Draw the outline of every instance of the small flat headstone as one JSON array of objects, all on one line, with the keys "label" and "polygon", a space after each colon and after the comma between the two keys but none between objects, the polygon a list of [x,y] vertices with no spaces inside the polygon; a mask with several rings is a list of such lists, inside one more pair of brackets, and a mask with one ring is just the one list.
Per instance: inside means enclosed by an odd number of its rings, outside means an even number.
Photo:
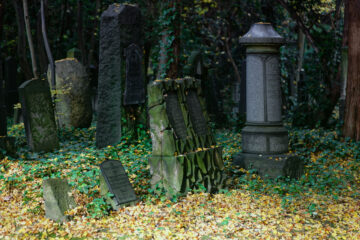
[{"label": "small flat headstone", "polygon": [[115,206],[118,206],[136,201],[138,201],[133,188],[123,167],[120,161],[116,160],[106,160],[100,164],[101,173],[105,181],[109,191],[111,193],[114,195]]},{"label": "small flat headstone", "polygon": [[45,211],[46,217],[53,220],[58,222],[62,222],[69,219],[65,214],[65,212],[76,207],[75,200],[70,196],[71,192],[71,189],[66,180],[62,179],[47,179],[43,181],[43,196],[45,203]]},{"label": "small flat headstone", "polygon": [[203,112],[197,95],[195,91],[191,89],[186,97],[186,101],[188,110],[189,111],[190,119],[194,129],[195,133],[200,136],[207,135],[207,123],[203,114]]},{"label": "small flat headstone", "polygon": [[126,65],[126,77],[124,97],[124,105],[141,104],[145,102],[145,86],[143,77],[142,72],[142,51],[140,47],[136,44],[131,44],[125,49]]},{"label": "small flat headstone", "polygon": [[166,111],[171,125],[175,131],[175,133],[178,138],[185,139],[187,136],[187,130],[182,112],[176,92],[169,92],[167,97],[166,98]]}]

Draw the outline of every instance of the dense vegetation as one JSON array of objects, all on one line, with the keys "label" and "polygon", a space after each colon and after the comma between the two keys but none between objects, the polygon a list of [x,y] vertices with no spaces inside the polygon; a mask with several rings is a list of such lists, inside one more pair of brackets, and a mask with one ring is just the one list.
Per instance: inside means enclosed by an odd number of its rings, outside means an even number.
[{"label": "dense vegetation", "polygon": [[[340,137],[336,131],[318,130],[302,130],[292,129],[290,137],[292,151],[302,156],[306,163],[305,174],[298,180],[283,178],[272,180],[262,180],[250,171],[246,171],[231,166],[231,156],[241,150],[240,134],[233,133],[227,130],[218,130],[216,133],[218,144],[224,147],[225,171],[228,177],[228,187],[217,194],[203,193],[201,187],[186,196],[179,196],[169,200],[163,195],[155,195],[150,187],[150,174],[147,159],[151,153],[151,142],[148,135],[144,130],[138,142],[127,141],[126,137],[117,145],[99,150],[95,148],[94,127],[61,132],[61,150],[50,153],[29,153],[25,144],[24,129],[22,124],[13,126],[10,130],[10,135],[16,136],[21,147],[18,158],[7,157],[1,161],[0,180],[0,213],[2,217],[0,235],[15,238],[30,238],[65,237],[69,238],[90,237],[136,239],[168,238],[179,239],[205,239],[286,238],[355,238],[359,237],[360,203],[360,176],[358,170],[360,166],[360,144]],[[108,207],[101,198],[99,192],[99,164],[107,158],[119,159],[125,168],[137,195],[141,200],[139,204],[108,215]],[[42,179],[60,177],[69,179],[78,207],[70,212],[73,217],[72,221],[64,224],[55,223],[45,218],[44,207],[42,196]]]}]

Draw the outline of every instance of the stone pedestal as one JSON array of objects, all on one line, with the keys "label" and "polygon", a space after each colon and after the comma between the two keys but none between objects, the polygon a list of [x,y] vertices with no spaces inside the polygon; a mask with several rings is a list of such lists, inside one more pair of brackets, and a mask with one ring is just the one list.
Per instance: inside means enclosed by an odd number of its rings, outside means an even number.
[{"label": "stone pedestal", "polygon": [[279,61],[279,47],[285,43],[284,39],[277,33],[269,23],[255,23],[248,32],[240,39],[240,43],[246,45],[246,94],[246,125],[242,132],[242,146],[243,152],[234,157],[234,164],[239,165],[247,169],[256,169],[261,176],[277,177],[278,176],[297,176],[301,175],[302,169],[302,163],[296,156],[287,154],[288,150],[288,131],[283,127],[281,110],[282,110]]}]

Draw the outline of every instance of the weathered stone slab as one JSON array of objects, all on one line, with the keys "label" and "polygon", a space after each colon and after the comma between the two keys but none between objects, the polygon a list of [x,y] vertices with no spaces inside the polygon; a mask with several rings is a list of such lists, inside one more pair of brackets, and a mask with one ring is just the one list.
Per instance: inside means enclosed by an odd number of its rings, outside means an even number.
[{"label": "weathered stone slab", "polygon": [[[69,128],[73,127],[78,128],[86,128],[91,125],[92,117],[91,92],[90,91],[90,80],[84,66],[79,61],[74,58],[69,58],[65,59],[55,61],[56,73],[56,105],[55,110],[58,122],[60,128]],[[48,80],[51,81],[51,71],[49,67],[48,72]]]},{"label": "weathered stone slab", "polygon": [[216,144],[212,135],[208,128],[208,123],[209,119],[206,114],[205,103],[200,96],[201,92],[200,81],[190,78],[172,80],[157,80],[148,85],[149,101],[150,128],[153,150],[152,155],[149,160],[150,170],[152,176],[151,185],[155,190],[159,187],[164,189],[169,197],[179,193],[185,193],[191,189],[197,189],[201,185],[207,186],[207,191],[215,191],[223,186],[224,177],[221,173],[224,167],[222,156],[222,149],[214,147]]},{"label": "weathered stone slab", "polygon": [[65,212],[76,207],[75,201],[71,195],[71,189],[66,180],[60,179],[47,179],[43,181],[43,196],[45,203],[45,209],[46,217],[53,220],[58,222],[62,222],[68,220],[68,218],[65,214]]},{"label": "weathered stone slab", "polygon": [[201,105],[197,96],[197,95],[194,90],[190,90],[192,91],[189,91],[187,96],[186,99],[187,107],[189,111],[190,118],[196,134],[200,136],[206,135],[208,134],[207,127],[207,123],[204,117]]},{"label": "weathered stone slab", "polygon": [[124,105],[141,104],[145,102],[145,84],[142,71],[142,49],[138,45],[134,44],[130,44],[125,50],[126,62],[126,77],[124,97]]},{"label": "weathered stone slab", "polygon": [[98,114],[96,136],[96,147],[101,148],[110,145],[116,144],[121,138],[121,105],[122,91],[121,87],[125,74],[125,68],[124,49],[133,43],[142,46],[141,38],[142,34],[140,9],[133,5],[126,4],[122,5],[116,3],[109,6],[107,10],[103,12],[101,17],[100,30],[99,63],[98,102]]},{"label": "weathered stone slab", "polygon": [[185,139],[187,136],[187,131],[185,122],[179,102],[177,93],[172,91],[173,92],[169,92],[166,98],[166,110],[171,126],[174,128],[177,138]]},{"label": "weathered stone slab", "polygon": [[56,125],[55,123],[54,112],[48,83],[44,80],[33,79],[25,82],[19,87],[19,93],[22,109],[24,120],[26,135],[28,144],[32,151],[50,151],[59,148],[59,144]]},{"label": "weathered stone slab", "polygon": [[[110,204],[116,211],[122,205],[137,201],[137,198],[125,171],[120,161],[116,160],[106,160],[100,164],[100,166],[102,177],[106,184],[101,184],[101,194],[105,196]],[[113,193],[114,197],[110,199],[106,197],[107,192]]]}]

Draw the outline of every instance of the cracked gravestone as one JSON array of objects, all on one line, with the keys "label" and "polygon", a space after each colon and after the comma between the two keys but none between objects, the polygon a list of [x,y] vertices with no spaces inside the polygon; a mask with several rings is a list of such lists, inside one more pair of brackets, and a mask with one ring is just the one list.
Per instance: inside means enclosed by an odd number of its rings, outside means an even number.
[{"label": "cracked gravestone", "polygon": [[[106,160],[100,164],[101,175],[100,178],[100,191],[101,195],[105,198],[107,203],[115,210],[117,210],[121,207],[133,204],[137,202],[137,198],[126,173],[123,166],[119,160]],[[107,196],[110,192],[113,196],[111,197]]]},{"label": "cracked gravestone", "polygon": [[209,118],[206,110],[206,106],[202,94],[200,80],[196,80],[187,76],[186,78],[173,80],[156,80],[148,85],[148,104],[150,120],[150,130],[152,141],[152,155],[149,160],[150,166],[150,171],[152,175],[151,184],[154,189],[159,187],[165,189],[168,195],[180,193],[186,193],[189,189],[205,187],[208,192],[213,192],[222,188],[225,179],[222,173],[224,166],[222,158],[222,148],[217,146],[213,136],[209,128]]},{"label": "cracked gravestone", "polygon": [[65,214],[65,212],[76,207],[75,201],[71,195],[71,189],[66,180],[62,179],[47,179],[43,181],[43,196],[45,203],[45,211],[46,217],[55,221],[60,222],[65,221],[69,219]]},{"label": "cracked gravestone", "polygon": [[31,150],[35,152],[42,151],[48,152],[59,148],[59,141],[58,139],[53,107],[48,82],[44,80],[33,79],[25,82],[19,86],[19,93],[24,120],[27,142]]}]

